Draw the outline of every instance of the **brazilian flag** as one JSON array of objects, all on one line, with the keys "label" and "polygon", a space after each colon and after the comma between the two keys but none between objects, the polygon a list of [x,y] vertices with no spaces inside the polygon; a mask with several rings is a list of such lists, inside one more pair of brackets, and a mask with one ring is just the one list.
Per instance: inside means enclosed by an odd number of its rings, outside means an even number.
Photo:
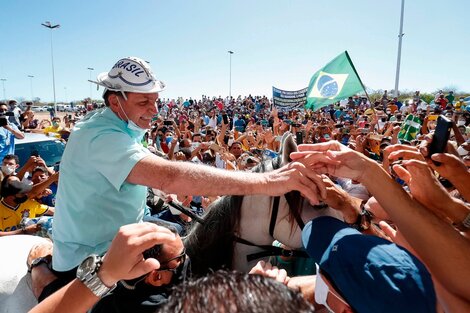
[{"label": "brazilian flag", "polygon": [[398,139],[406,141],[410,141],[416,138],[416,136],[420,131],[421,126],[421,122],[420,118],[411,114],[409,114],[405,119],[403,123],[400,131],[398,135]]},{"label": "brazilian flag", "polygon": [[310,81],[307,92],[307,101],[306,108],[311,109],[315,111],[330,104],[354,95],[364,90],[363,85],[356,71],[347,51],[345,51],[339,55],[318,71],[313,75]]}]

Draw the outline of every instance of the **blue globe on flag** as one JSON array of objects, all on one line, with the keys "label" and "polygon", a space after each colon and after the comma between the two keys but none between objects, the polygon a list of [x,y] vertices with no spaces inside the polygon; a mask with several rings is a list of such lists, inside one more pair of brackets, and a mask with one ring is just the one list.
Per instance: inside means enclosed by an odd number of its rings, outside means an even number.
[{"label": "blue globe on flag", "polygon": [[339,87],[338,89],[338,84],[334,78],[328,75],[324,75],[319,78],[317,85],[317,87],[322,97],[329,98],[334,96],[338,93]]}]

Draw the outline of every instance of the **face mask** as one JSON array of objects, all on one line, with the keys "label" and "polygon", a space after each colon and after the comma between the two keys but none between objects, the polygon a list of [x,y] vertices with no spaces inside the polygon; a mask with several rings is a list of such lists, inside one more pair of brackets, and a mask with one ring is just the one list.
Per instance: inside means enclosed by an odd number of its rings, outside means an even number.
[{"label": "face mask", "polygon": [[10,175],[14,173],[15,169],[15,167],[14,166],[6,165],[2,165],[1,170],[5,175]]},{"label": "face mask", "polygon": [[461,126],[465,125],[466,120],[465,122],[465,120],[460,120],[457,122],[457,126]]},{"label": "face mask", "polygon": [[327,302],[327,298],[329,290],[328,286],[326,284],[322,278],[318,273],[316,280],[315,289],[315,301],[319,304],[323,305],[327,308],[329,312],[335,312],[328,306]]},{"label": "face mask", "polygon": [[167,145],[171,143],[173,139],[173,137],[166,137],[166,143]]},{"label": "face mask", "polygon": [[121,110],[124,114],[127,120],[127,128],[132,131],[135,132],[136,132],[142,137],[146,131],[146,129],[144,129],[139,126],[132,121],[127,115],[123,109],[123,108],[118,97],[117,96],[118,103]]},{"label": "face mask", "polygon": [[53,127],[57,127],[60,125],[56,122],[54,122],[52,123]]},{"label": "face mask", "polygon": [[26,195],[25,195],[21,197],[15,197],[14,199],[15,203],[20,204],[21,204],[27,201],[28,200],[28,196]]}]

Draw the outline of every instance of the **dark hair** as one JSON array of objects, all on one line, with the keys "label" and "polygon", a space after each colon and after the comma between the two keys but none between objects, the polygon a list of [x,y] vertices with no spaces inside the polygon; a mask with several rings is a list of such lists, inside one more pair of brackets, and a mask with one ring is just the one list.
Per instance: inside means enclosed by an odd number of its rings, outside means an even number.
[{"label": "dark hair", "polygon": [[185,156],[187,160],[190,160],[192,155],[192,153],[190,149],[191,148],[180,148],[180,150],[178,151],[182,152]]},{"label": "dark hair", "polygon": [[1,183],[1,185],[0,196],[3,198],[9,196],[18,194],[20,191],[21,190],[17,188],[8,183],[8,178],[13,175],[8,175],[4,177]]},{"label": "dark hair", "polygon": [[45,167],[41,166],[38,166],[34,168],[32,172],[32,176],[33,175],[37,172],[47,173],[47,174],[49,173],[47,169]]},{"label": "dark hair", "polygon": [[[103,98],[106,106],[109,107],[110,105],[108,99],[110,95],[114,95],[123,97],[122,96],[122,93],[120,91],[116,91],[108,90],[103,94]],[[125,92],[124,93],[127,97],[127,93]]]},{"label": "dark hair", "polygon": [[2,159],[5,160],[15,160],[16,164],[19,164],[20,163],[19,158],[17,155],[12,154],[8,154]]},{"label": "dark hair", "polygon": [[248,312],[265,313],[314,312],[313,306],[304,299],[300,293],[292,291],[286,286],[272,279],[259,275],[254,275],[233,271],[226,271],[220,270],[209,275],[194,280],[190,280],[177,286],[174,290],[168,301],[163,307],[158,310],[159,313],[172,313],[177,312],[194,313],[217,312]]}]

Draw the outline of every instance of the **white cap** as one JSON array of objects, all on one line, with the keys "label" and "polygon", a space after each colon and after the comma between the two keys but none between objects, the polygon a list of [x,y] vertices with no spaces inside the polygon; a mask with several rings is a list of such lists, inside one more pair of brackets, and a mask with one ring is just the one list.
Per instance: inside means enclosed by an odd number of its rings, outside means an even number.
[{"label": "white cap", "polygon": [[156,93],[165,89],[165,85],[163,82],[156,79],[148,63],[140,58],[134,57],[128,57],[120,60],[112,67],[110,71],[99,74],[96,81],[89,81],[105,87],[104,93],[108,90],[124,92],[145,93]]}]

